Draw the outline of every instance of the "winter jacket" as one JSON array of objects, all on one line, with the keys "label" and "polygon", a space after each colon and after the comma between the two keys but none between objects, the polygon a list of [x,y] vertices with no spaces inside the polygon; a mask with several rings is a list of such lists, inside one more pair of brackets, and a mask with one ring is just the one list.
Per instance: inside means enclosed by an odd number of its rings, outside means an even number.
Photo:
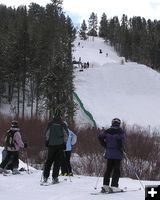
[{"label": "winter jacket", "polygon": [[51,122],[49,122],[45,133],[46,139],[46,146],[52,146],[63,145],[66,141],[68,137],[68,130],[66,125],[59,117],[58,119],[54,118]]},{"label": "winter jacket", "polygon": [[100,142],[104,147],[105,145],[106,150],[105,157],[107,159],[121,159],[123,158],[123,154],[124,138],[124,134],[123,130],[119,127],[113,127],[113,126],[111,127],[103,132],[103,133],[98,136],[98,138]]},{"label": "winter jacket", "polygon": [[22,140],[21,135],[18,129],[17,131],[15,131],[13,138],[14,147],[11,147],[7,146],[6,149],[8,151],[18,151],[21,149],[19,148],[24,148],[24,144]]},{"label": "winter jacket", "polygon": [[66,144],[66,151],[71,151],[72,149],[72,142],[74,137],[76,137],[76,136],[72,131],[68,129],[69,133],[68,138]]}]

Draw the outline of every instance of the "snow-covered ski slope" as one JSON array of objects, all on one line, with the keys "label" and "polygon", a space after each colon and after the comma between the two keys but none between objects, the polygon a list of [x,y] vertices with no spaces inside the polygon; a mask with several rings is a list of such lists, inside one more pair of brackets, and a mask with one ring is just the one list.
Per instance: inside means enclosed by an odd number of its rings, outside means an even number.
[{"label": "snow-covered ski slope", "polygon": [[[93,115],[98,125],[102,126],[110,123],[111,118],[115,117],[119,117],[129,123],[135,123],[145,125],[151,124],[152,125],[157,125],[158,123],[160,111],[158,109],[158,100],[160,96],[159,91],[159,86],[160,80],[159,74],[143,65],[139,66],[135,63],[128,63],[124,65],[119,64],[121,60],[114,52],[112,48],[104,46],[103,41],[97,38],[94,43],[91,41],[84,42],[84,47],[78,47],[74,55],[79,58],[80,54],[83,62],[89,61],[91,66],[93,63],[93,68],[89,68],[82,72],[76,71],[75,84],[77,92],[86,107]],[[101,189],[102,183],[102,178],[75,175],[75,176],[71,178],[72,183],[68,177],[66,182],[61,175],[59,178],[61,182],[56,185],[44,186],[40,186],[42,171],[30,169],[34,173],[30,174],[24,173],[21,175],[4,176],[0,173],[0,199],[3,200],[80,200],[84,199],[87,200],[125,200],[123,199],[132,200],[141,200],[145,199],[145,194],[143,190],[135,192],[131,192],[112,194],[108,196],[104,195],[92,195],[90,194]],[[127,178],[120,178],[119,184],[120,188],[128,187],[128,189],[136,189],[142,186],[139,182],[140,181]],[[143,185],[160,185],[160,181],[142,181]],[[99,47],[103,50],[103,52],[107,51],[109,55],[106,58],[104,54],[99,54]],[[26,163],[20,162],[20,167],[26,167]],[[91,45],[95,46],[92,50],[92,54],[89,54]],[[1,160],[1,154],[2,148],[0,148],[0,162]],[[97,183],[97,190],[94,189]],[[151,111],[150,115],[145,115]],[[146,122],[147,118],[149,123]]]},{"label": "snow-covered ski slope", "polygon": [[[42,171],[33,169],[34,168],[29,167],[31,174],[27,174],[26,172],[22,172],[22,174],[18,175],[12,175],[4,176],[0,173],[0,199],[3,200],[61,200],[83,200],[81,199],[90,200],[104,200],[108,199],[113,200],[125,200],[123,199],[132,200],[141,200],[145,199],[145,193],[143,189],[139,191],[121,193],[109,194],[109,196],[103,195],[91,195],[91,193],[97,192],[101,190],[102,182],[103,180],[101,176],[98,180],[98,185],[97,182],[97,177],[81,176],[76,175],[71,177],[71,182],[68,176],[67,181],[63,179],[66,177],[59,176],[60,183],[58,184],[46,186],[40,186],[40,182],[42,174]],[[136,180],[128,178],[121,178],[119,183],[121,188],[123,188],[127,186],[128,190],[131,189],[136,189],[141,187],[140,183]],[[160,181],[141,181],[145,185],[156,185],[160,184]],[[20,162],[20,168],[22,167],[27,168],[25,163]],[[3,148],[0,147],[0,162],[1,160],[1,152]],[[94,189],[97,184],[97,190]]]},{"label": "snow-covered ski slope", "polygon": [[[76,92],[83,103],[85,107],[93,116],[96,122],[99,127],[106,126],[110,125],[112,118],[118,117],[129,125],[137,124],[144,127],[159,128],[160,124],[160,111],[159,107],[160,99],[160,75],[159,73],[144,65],[138,64],[134,62],[128,62],[123,65],[121,64],[122,58],[117,55],[113,48],[108,45],[104,43],[103,39],[96,37],[93,41],[91,37],[86,41],[76,39],[74,46],[73,56],[77,62],[81,56],[81,62],[90,62],[90,67],[79,73],[79,69],[75,69],[75,84]],[[99,53],[99,49],[102,49],[102,54]],[[80,46],[77,45],[80,41]],[[108,56],[105,54],[108,53]],[[83,122],[84,118],[81,122]]]},{"label": "snow-covered ski slope", "polygon": [[[42,171],[33,169],[32,167],[29,167],[31,174],[27,174],[26,172],[22,172],[22,174],[16,175],[12,175],[4,176],[0,173],[0,199],[5,200],[45,200],[80,200],[84,199],[89,200],[104,200],[108,198],[111,200],[122,200],[126,199],[131,200],[140,200],[144,199],[145,195],[143,188],[139,191],[120,193],[114,194],[110,194],[110,196],[102,195],[94,196],[90,194],[101,190],[102,183],[103,179],[100,177],[97,183],[97,177],[81,176],[76,175],[71,177],[71,181],[68,176],[66,181],[63,179],[67,178],[63,176],[59,176],[60,183],[55,185],[43,186],[40,185],[41,175],[42,177]],[[140,183],[136,180],[128,178],[120,178],[120,187],[123,188],[127,186],[128,190],[131,189],[136,189],[141,187]],[[160,184],[160,181],[141,181],[145,185],[155,185]],[[20,167],[27,169],[26,164],[20,161]],[[0,146],[0,161],[1,157],[3,148]],[[97,188],[95,191],[95,186],[96,184]],[[50,176],[50,181],[52,180]]]}]

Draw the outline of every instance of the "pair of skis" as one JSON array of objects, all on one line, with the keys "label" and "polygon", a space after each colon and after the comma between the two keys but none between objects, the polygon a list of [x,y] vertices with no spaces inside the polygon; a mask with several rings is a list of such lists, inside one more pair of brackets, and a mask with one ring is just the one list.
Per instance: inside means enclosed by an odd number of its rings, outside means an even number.
[{"label": "pair of skis", "polygon": [[[59,183],[62,182],[62,181],[59,181],[54,183],[50,182],[40,182],[40,184],[41,186],[45,186],[54,185]],[[67,181],[67,179],[66,177],[63,181]]]},{"label": "pair of skis", "polygon": [[20,175],[22,175],[22,173],[20,173],[12,174],[11,172],[7,173],[3,172],[2,175],[5,176]]},{"label": "pair of skis", "polygon": [[54,185],[60,183],[59,181],[55,183],[49,182],[41,182],[40,184],[41,186],[45,186]]},{"label": "pair of skis", "polygon": [[106,192],[103,191],[103,189],[99,192],[92,192],[91,195],[96,195],[103,194],[101,195],[110,194],[119,193],[128,192],[132,192],[136,191],[134,192],[142,190],[140,189],[142,188],[133,189],[129,189],[126,187],[122,189],[121,189],[118,191],[113,191],[111,187],[110,191]]},{"label": "pair of skis", "polygon": [[27,174],[31,174],[34,173],[30,171],[29,173],[26,171],[19,171],[19,173],[15,173],[15,174],[11,172],[13,171],[10,170],[8,170],[5,172],[0,173],[1,174],[4,176],[18,175],[22,175],[26,173],[23,172],[26,172]]}]

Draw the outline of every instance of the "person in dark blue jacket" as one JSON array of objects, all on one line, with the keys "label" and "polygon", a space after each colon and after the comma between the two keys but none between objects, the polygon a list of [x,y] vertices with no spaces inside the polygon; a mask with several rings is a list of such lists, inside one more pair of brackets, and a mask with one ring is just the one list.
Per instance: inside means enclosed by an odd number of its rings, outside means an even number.
[{"label": "person in dark blue jacket", "polygon": [[120,126],[121,122],[120,119],[116,118],[115,117],[112,121],[111,127],[99,135],[98,138],[102,146],[104,146],[106,149],[105,157],[107,160],[107,164],[105,173],[104,174],[102,191],[107,192],[110,190],[110,179],[112,173],[112,175],[111,186],[113,191],[116,191],[121,190],[117,187],[119,186],[118,181],[119,183],[120,172],[120,168],[122,158],[123,160],[123,155],[124,137],[124,133],[121,127]]}]

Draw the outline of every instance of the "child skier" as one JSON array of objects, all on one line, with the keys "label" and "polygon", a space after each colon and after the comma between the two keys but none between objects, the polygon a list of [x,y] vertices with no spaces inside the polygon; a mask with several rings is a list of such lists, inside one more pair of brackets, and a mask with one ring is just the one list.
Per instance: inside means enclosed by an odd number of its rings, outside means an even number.
[{"label": "child skier", "polygon": [[64,158],[62,162],[61,168],[62,176],[73,176],[72,169],[70,161],[71,156],[72,146],[76,143],[77,139],[77,137],[69,128],[68,131],[69,133],[68,138],[66,144],[66,148],[64,152]]}]

